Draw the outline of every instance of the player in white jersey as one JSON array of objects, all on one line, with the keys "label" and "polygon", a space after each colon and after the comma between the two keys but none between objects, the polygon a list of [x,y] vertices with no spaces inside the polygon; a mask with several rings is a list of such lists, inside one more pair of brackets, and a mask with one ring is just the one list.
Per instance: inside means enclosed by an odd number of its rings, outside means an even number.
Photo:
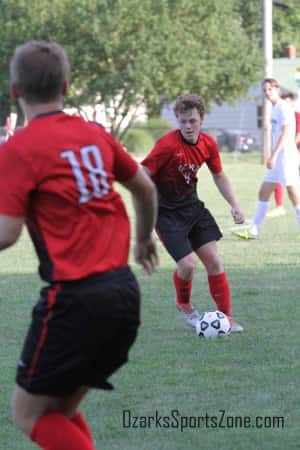
[{"label": "player in white jersey", "polygon": [[234,234],[243,239],[253,239],[257,238],[262,224],[267,212],[269,205],[269,199],[277,183],[281,184],[287,188],[288,195],[294,207],[298,223],[300,227],[300,207],[299,166],[300,160],[298,151],[295,142],[295,115],[291,105],[280,97],[280,86],[277,80],[270,78],[266,78],[262,84],[263,90],[266,97],[272,104],[272,112],[271,116],[272,130],[272,146],[270,155],[266,163],[267,170],[264,176],[262,184],[259,191],[259,200],[249,228],[242,231],[234,231]]},{"label": "player in white jersey", "polygon": [[[266,216],[272,218],[283,216],[287,213],[284,207],[283,191],[283,187],[279,182],[274,189],[274,193],[275,207],[269,211]],[[299,135],[300,127],[300,113],[297,112],[297,102],[295,101],[296,97],[294,93],[288,91],[281,93],[281,98],[290,104],[294,110],[295,116],[296,125],[296,129],[295,142],[299,152],[300,150],[300,146],[298,145],[300,142],[300,133]]]}]

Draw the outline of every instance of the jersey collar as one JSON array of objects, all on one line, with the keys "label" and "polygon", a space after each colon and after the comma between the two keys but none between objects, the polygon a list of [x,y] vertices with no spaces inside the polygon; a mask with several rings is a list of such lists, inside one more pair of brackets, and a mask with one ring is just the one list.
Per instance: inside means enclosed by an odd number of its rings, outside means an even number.
[{"label": "jersey collar", "polygon": [[38,114],[33,117],[33,119],[44,117],[51,116],[57,114],[63,113],[63,110],[56,110],[48,112]]}]

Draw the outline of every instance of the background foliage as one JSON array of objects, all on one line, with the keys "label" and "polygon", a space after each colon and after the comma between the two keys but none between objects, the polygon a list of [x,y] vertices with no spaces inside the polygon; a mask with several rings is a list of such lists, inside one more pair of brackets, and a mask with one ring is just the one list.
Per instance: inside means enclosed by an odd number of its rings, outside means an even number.
[{"label": "background foliage", "polygon": [[[208,106],[211,101],[221,102],[226,101],[233,102],[248,90],[249,86],[261,77],[262,62],[261,41],[262,18],[260,0],[213,0],[209,2],[196,0],[77,0],[52,0],[50,9],[48,0],[0,0],[0,124],[4,123],[7,114],[13,107],[9,94],[9,60],[15,46],[31,39],[55,40],[65,46],[69,54],[72,67],[72,85],[66,106],[75,106],[103,104],[107,115],[110,119],[112,133],[120,138],[137,118],[139,105],[146,104],[150,115],[157,115],[162,101],[169,101],[182,92],[192,91],[202,93]],[[300,44],[295,31],[299,22],[299,10],[296,6],[297,0],[285,0],[289,8],[274,8],[275,56],[286,42]]]},{"label": "background foliage", "polygon": [[[295,45],[299,53],[300,47],[300,35],[299,31],[300,23],[300,15],[299,0],[281,0],[273,2],[273,56],[277,58],[286,56],[285,51],[287,45],[291,44]],[[238,10],[242,18],[243,28],[245,28],[250,35],[259,40],[261,47],[262,45],[263,30],[262,15],[262,0],[238,0]],[[261,20],[257,20],[259,16]]]}]

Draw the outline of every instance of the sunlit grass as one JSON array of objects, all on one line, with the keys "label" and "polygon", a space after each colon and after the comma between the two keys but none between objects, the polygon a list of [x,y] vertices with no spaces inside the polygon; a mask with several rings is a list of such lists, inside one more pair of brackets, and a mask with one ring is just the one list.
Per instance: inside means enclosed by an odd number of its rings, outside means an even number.
[{"label": "sunlit grass", "polygon": [[[298,449],[300,440],[300,377],[299,322],[300,318],[299,295],[299,266],[300,244],[295,238],[298,232],[293,210],[286,197],[287,216],[266,220],[259,241],[238,242],[228,230],[232,225],[229,208],[219,194],[206,169],[201,169],[199,176],[199,194],[213,213],[224,232],[219,248],[231,284],[233,313],[245,327],[245,333],[218,340],[201,340],[181,320],[174,306],[174,293],[171,280],[174,264],[159,243],[160,268],[154,276],[148,277],[131,261],[140,283],[143,296],[142,323],[138,339],[130,354],[130,363],[111,378],[117,389],[111,393],[91,392],[82,405],[92,427],[98,450],[269,450]],[[0,448],[4,450],[24,450],[37,448],[12,427],[9,410],[10,394],[13,387],[16,362],[40,283],[36,274],[37,261],[25,232],[17,246],[1,254],[0,275],[0,324],[1,336],[0,359]],[[264,170],[258,154],[246,155],[224,155],[224,166],[248,219],[255,208],[258,190]],[[199,310],[211,309],[213,305],[208,292],[205,273],[200,263],[196,272],[193,289],[193,301]],[[268,427],[257,428],[255,421],[257,416],[267,418],[267,426],[274,417],[284,417],[284,428]],[[126,410],[139,419],[129,427],[123,421]],[[226,427],[213,425],[221,419],[223,413]],[[132,212],[127,193],[121,190],[125,196],[130,216]],[[251,427],[233,427],[241,423],[245,424],[249,417]],[[181,424],[190,425],[181,431]]]}]

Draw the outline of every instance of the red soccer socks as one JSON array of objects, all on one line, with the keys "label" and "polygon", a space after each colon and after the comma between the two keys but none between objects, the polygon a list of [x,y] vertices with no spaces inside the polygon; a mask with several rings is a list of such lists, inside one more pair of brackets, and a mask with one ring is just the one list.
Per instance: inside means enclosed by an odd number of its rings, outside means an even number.
[{"label": "red soccer socks", "polygon": [[230,287],[228,282],[227,277],[225,272],[215,275],[208,275],[208,280],[210,292],[217,306],[218,310],[222,311],[225,314],[230,317],[231,315],[231,302]]},{"label": "red soccer socks", "polygon": [[[80,426],[63,415],[58,413],[51,413],[38,419],[34,425],[30,436],[32,440],[44,450],[94,450],[93,443],[82,428],[84,425]],[[78,416],[75,421],[82,421]]]},{"label": "red soccer socks", "polygon": [[175,271],[173,275],[173,279],[176,292],[176,302],[178,306],[183,307],[190,305],[190,301],[192,286],[192,279],[188,280],[184,280],[179,277],[177,273],[177,271]]}]

